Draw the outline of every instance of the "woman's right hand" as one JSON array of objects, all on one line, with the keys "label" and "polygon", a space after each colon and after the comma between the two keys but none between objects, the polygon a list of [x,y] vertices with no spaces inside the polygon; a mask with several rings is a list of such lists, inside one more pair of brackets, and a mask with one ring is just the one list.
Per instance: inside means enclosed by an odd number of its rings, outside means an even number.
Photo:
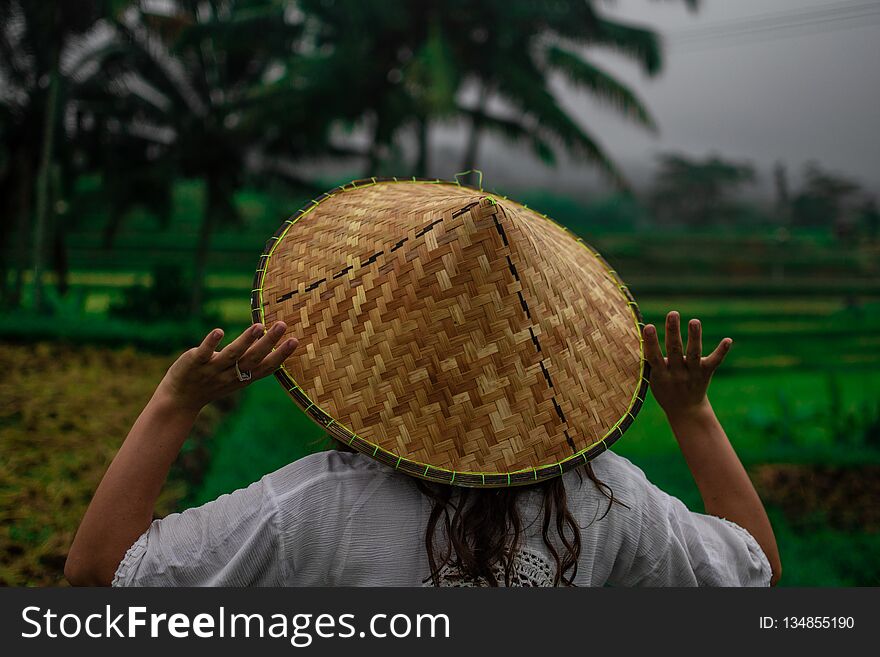
[{"label": "woman's right hand", "polygon": [[687,349],[683,350],[680,332],[680,317],[678,311],[671,311],[666,318],[665,339],[666,355],[664,359],[659,343],[656,327],[652,324],[645,325],[643,333],[646,359],[651,368],[650,381],[652,393],[668,417],[699,413],[708,407],[707,391],[712,376],[729,351],[733,341],[729,338],[724,338],[710,355],[702,358],[702,328],[699,319],[691,319],[688,325]]}]

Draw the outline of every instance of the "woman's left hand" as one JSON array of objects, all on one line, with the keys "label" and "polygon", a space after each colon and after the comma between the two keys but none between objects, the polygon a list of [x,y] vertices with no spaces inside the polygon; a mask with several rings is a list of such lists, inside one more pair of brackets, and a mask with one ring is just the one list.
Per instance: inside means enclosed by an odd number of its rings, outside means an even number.
[{"label": "woman's left hand", "polygon": [[702,327],[699,319],[691,319],[688,325],[688,336],[687,347],[684,351],[680,333],[680,314],[676,311],[671,311],[666,318],[665,342],[667,357],[663,357],[659,344],[656,327],[652,324],[647,324],[644,329],[645,358],[651,366],[650,383],[653,395],[668,417],[707,411],[708,405],[707,392],[712,376],[729,352],[733,341],[729,338],[723,339],[710,355],[702,358]]},{"label": "woman's left hand", "polygon": [[[208,334],[199,346],[184,352],[171,366],[155,392],[185,410],[197,412],[207,404],[245,386],[250,382],[266,376],[278,369],[297,347],[298,339],[290,338],[278,345],[287,328],[283,322],[277,322],[266,332],[262,324],[254,324],[219,352],[215,350],[224,336],[222,329],[215,329]],[[240,379],[235,365],[243,375]]]}]

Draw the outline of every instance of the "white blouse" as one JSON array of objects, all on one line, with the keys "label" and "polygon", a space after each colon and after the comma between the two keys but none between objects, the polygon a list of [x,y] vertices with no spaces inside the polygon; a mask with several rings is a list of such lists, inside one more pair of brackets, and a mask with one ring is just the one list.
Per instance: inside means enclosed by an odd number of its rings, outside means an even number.
[{"label": "white blouse", "polygon": [[[422,586],[430,572],[423,538],[431,505],[411,478],[361,454],[331,450],[310,455],[265,476],[253,484],[204,505],[156,520],[125,554],[112,581],[114,586]],[[727,520],[689,511],[682,502],[651,484],[640,469],[614,452],[605,452],[592,461],[594,472],[629,508],[614,503],[603,518],[608,502],[590,480],[571,471],[563,475],[571,512],[581,527],[582,547],[575,584],[581,586],[769,586],[771,572],[769,562],[756,541],[746,530]],[[530,491],[521,497],[523,528],[521,548],[515,559],[515,584],[530,586],[552,585],[556,566],[541,537],[542,510],[540,492]],[[442,569],[441,584],[451,586],[477,585],[448,568]]]}]

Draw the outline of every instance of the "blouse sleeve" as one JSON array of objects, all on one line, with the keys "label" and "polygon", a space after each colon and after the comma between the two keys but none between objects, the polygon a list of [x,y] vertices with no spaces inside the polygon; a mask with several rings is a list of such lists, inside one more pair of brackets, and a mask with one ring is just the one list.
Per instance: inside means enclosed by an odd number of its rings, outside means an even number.
[{"label": "blouse sleeve", "polygon": [[212,502],[154,521],[129,549],[119,565],[112,582],[112,586],[266,586],[279,585],[283,582],[285,563],[279,556],[282,551],[276,524],[277,513],[274,500],[262,480],[246,488],[221,496]]},{"label": "blouse sleeve", "polygon": [[760,546],[747,530],[726,519],[690,511],[681,500],[669,495],[652,484],[641,474],[640,506],[641,526],[637,529],[630,554],[615,574],[615,584],[629,586],[769,586],[772,572],[768,559]]}]

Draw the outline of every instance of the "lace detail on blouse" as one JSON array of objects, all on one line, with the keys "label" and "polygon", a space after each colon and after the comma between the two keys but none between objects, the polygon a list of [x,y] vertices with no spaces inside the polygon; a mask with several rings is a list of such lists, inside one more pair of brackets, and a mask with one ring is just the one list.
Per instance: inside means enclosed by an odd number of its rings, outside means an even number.
[{"label": "lace detail on blouse", "polygon": [[[554,568],[540,553],[525,548],[519,550],[513,559],[513,565],[510,580],[510,587],[554,587]],[[438,574],[440,587],[485,587],[489,585],[485,578],[475,578],[465,575],[457,568],[446,564]],[[497,583],[503,586],[505,574],[503,565],[497,562],[492,570]],[[430,581],[424,586],[433,586]]]}]

